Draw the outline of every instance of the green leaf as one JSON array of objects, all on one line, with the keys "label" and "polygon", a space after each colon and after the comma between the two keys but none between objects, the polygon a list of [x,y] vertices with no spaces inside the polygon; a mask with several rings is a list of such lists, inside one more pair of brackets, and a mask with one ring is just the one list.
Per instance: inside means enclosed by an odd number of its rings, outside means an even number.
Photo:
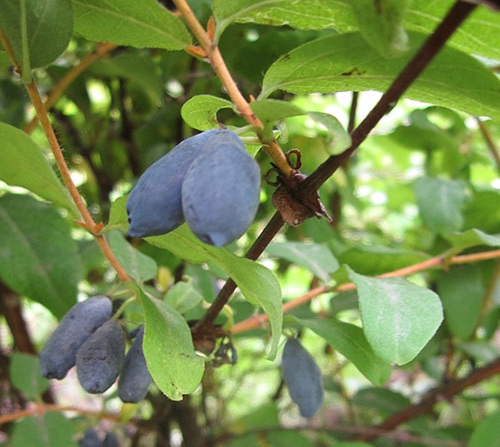
[{"label": "green leaf", "polygon": [[128,217],[126,207],[126,203],[129,195],[118,198],[111,205],[109,221],[107,227],[106,225],[105,231],[116,229],[120,230],[124,232],[128,231]]},{"label": "green leaf", "polygon": [[289,102],[270,99],[260,100],[249,103],[252,110],[262,123],[264,128],[263,134],[266,141],[272,137],[272,130],[275,123],[286,118],[296,116],[304,115],[305,113],[301,108]]},{"label": "green leaf", "polygon": [[468,356],[485,363],[489,363],[497,360],[500,356],[500,349],[493,344],[485,341],[471,341],[473,342],[457,343],[456,346],[457,348],[465,352]]},{"label": "green leaf", "polygon": [[162,80],[157,71],[157,66],[149,54],[137,51],[133,53],[127,53],[111,58],[102,59],[95,62],[90,67],[89,72],[106,77],[125,78],[137,84],[141,90],[147,92],[152,101],[159,104],[163,101],[164,88]]},{"label": "green leaf", "polygon": [[371,245],[371,246],[361,245],[347,249],[338,256],[340,263],[349,265],[352,269],[361,274],[373,276],[406,267],[423,261],[429,259],[429,255],[419,252],[382,246]]},{"label": "green leaf", "polygon": [[74,436],[72,422],[60,412],[47,412],[42,414],[26,417],[17,422],[13,428],[10,447],[26,447],[30,446],[35,447],[77,447],[77,443],[73,440]]},{"label": "green leaf", "polygon": [[41,376],[38,356],[17,352],[12,355],[9,367],[10,369],[10,376],[13,386],[20,390],[31,400],[39,400],[44,391],[47,390],[50,384],[49,380]]},{"label": "green leaf", "polygon": [[106,235],[106,239],[110,245],[113,252],[119,262],[132,279],[138,282],[144,282],[156,277],[157,265],[153,259],[145,255],[130,245],[118,230],[113,230]]},{"label": "green leaf", "polygon": [[[353,31],[357,29],[359,24],[351,7],[353,1],[349,0],[334,1],[330,0],[301,0],[293,3],[288,0],[234,0],[229,2],[225,0],[213,0],[214,14],[217,20],[217,36],[221,34],[228,25],[233,22],[248,22],[279,26],[286,25],[300,29],[321,29],[330,28],[342,33]],[[458,32],[454,33],[448,43],[452,46],[464,52],[480,55],[493,60],[500,60],[500,48],[498,44],[498,29],[500,22],[499,16],[488,8],[482,7],[476,9],[460,28]],[[453,0],[430,1],[426,0],[411,0],[404,16],[404,28],[427,34],[431,33],[442,20],[455,1]],[[394,31],[398,31],[399,16],[392,24]],[[384,30],[382,21],[379,33]],[[396,3],[406,5],[406,1]]]},{"label": "green leaf", "polygon": [[454,266],[448,271],[440,275],[437,284],[437,290],[443,304],[445,316],[445,322],[452,335],[463,341],[470,339],[476,328],[480,315],[485,292],[485,285],[483,284],[482,271],[481,267],[474,265],[469,265],[465,266]]},{"label": "green leaf", "polygon": [[389,389],[379,388],[363,388],[354,395],[352,399],[353,404],[361,407],[375,410],[387,416],[400,411],[412,404],[409,399],[401,394]]},{"label": "green leaf", "polygon": [[214,263],[226,273],[237,284],[245,298],[253,304],[261,307],[268,316],[270,321],[272,336],[267,355],[271,360],[275,358],[282,329],[282,301],[280,285],[274,273],[260,264],[245,258],[240,258],[224,248],[218,248],[202,243],[191,233],[186,225],[182,225],[179,229],[162,236],[145,238],[151,244],[168,250],[179,257],[193,263]]},{"label": "green leaf", "polygon": [[490,235],[483,232],[477,229],[471,229],[464,232],[459,233],[455,233],[447,235],[446,237],[451,243],[455,252],[459,252],[471,247],[480,246],[500,247],[500,236],[496,235]]},{"label": "green leaf", "polygon": [[500,425],[500,411],[496,411],[480,421],[475,428],[469,441],[466,447],[500,447],[500,438],[498,435],[498,428]]},{"label": "green leaf", "polygon": [[357,287],[364,333],[374,350],[382,359],[401,365],[409,362],[419,353],[436,332],[443,319],[442,307],[438,296],[430,290],[418,286],[402,278],[371,278],[360,275],[348,269],[350,278]]},{"label": "green leaf", "polygon": [[415,181],[414,186],[417,202],[422,220],[425,225],[436,233],[445,234],[459,230],[463,225],[463,217],[462,210],[466,202],[467,196],[467,191],[464,182],[457,180],[447,180],[429,177],[421,177]]},{"label": "green leaf", "polygon": [[145,316],[145,332],[143,346],[148,368],[156,384],[165,395],[172,400],[182,400],[182,396],[193,392],[200,384],[204,369],[204,360],[195,353],[190,329],[182,315],[167,303],[156,299],[137,289]]},{"label": "green leaf", "polygon": [[57,317],[62,317],[76,301],[77,285],[81,278],[81,268],[77,245],[71,237],[71,228],[52,206],[38,201],[29,196],[6,194],[0,198],[0,277],[11,289],[44,305]]},{"label": "green leaf", "polygon": [[408,8],[409,0],[382,0],[374,2],[373,0],[352,0],[348,2],[351,6],[358,23],[360,31],[366,41],[385,57],[390,57],[399,55],[408,50],[408,38],[403,25],[403,19]]},{"label": "green leaf", "polygon": [[308,112],[307,115],[315,121],[325,127],[329,133],[327,149],[330,155],[335,155],[339,154],[351,146],[352,141],[350,135],[338,120],[336,117],[327,113],[319,112]]},{"label": "green leaf", "polygon": [[339,24],[353,21],[350,7],[342,2],[327,0],[303,0],[290,2],[289,0],[213,0],[213,10],[217,23],[217,35],[221,34],[226,27],[233,22],[247,23],[251,22],[277,26],[287,25],[299,29],[313,29],[336,28]]},{"label": "green leaf", "polygon": [[303,266],[310,270],[314,275],[326,282],[330,281],[330,274],[334,272],[339,268],[339,264],[327,246],[319,244],[313,243],[285,242],[278,242],[270,245],[266,248],[266,252],[272,255],[286,259],[289,261]]},{"label": "green leaf", "polygon": [[11,47],[17,62],[21,67],[24,80],[29,82],[31,69],[47,65],[57,58],[67,47],[72,35],[73,21],[71,0],[17,0],[2,2],[2,12],[0,16],[0,29],[5,35]]},{"label": "green leaf", "polygon": [[[264,76],[263,89],[259,98],[265,98],[275,91],[281,89],[289,92],[306,94],[315,92],[330,93],[342,91],[361,91],[370,90],[385,91],[424,41],[425,36],[412,33],[409,53],[399,57],[387,59],[378,54],[362,37],[358,32],[339,35],[330,35],[307,43],[285,54],[270,67]],[[453,108],[477,115],[488,115],[495,119],[500,119],[500,80],[489,70],[473,57],[452,48],[444,48],[405,94],[407,98]]]},{"label": "green leaf", "polygon": [[203,296],[195,289],[192,279],[186,282],[182,280],[171,287],[165,297],[165,301],[169,303],[173,307],[180,313],[183,314],[195,307],[203,300]]},{"label": "green leaf", "polygon": [[[500,47],[498,44],[498,32],[500,24],[500,19],[499,14],[486,7],[478,7],[451,37],[447,43],[464,52],[480,55],[495,60],[500,60]],[[430,33],[438,26],[447,12],[454,4],[454,0],[442,0],[438,1],[420,0],[412,0],[411,5],[406,15],[405,22],[405,27],[416,31]]]},{"label": "green leaf", "polygon": [[191,38],[183,23],[155,0],[138,0],[131,2],[124,2],[120,0],[72,0],[74,12],[74,27],[76,32],[88,40],[101,41],[140,48],[159,48],[171,50],[180,50],[191,44]]},{"label": "green leaf", "polygon": [[482,189],[474,191],[472,199],[463,210],[463,213],[465,220],[464,228],[475,228],[490,234],[500,233],[500,191],[492,188],[490,189]]},{"label": "green leaf", "polygon": [[389,379],[391,372],[391,367],[389,363],[383,360],[375,353],[365,337],[362,329],[354,325],[334,319],[299,319],[298,321],[311,330],[323,338],[345,357],[353,363],[365,377],[375,385],[379,386],[385,383]]},{"label": "green leaf", "polygon": [[68,193],[59,180],[40,149],[29,136],[19,129],[4,123],[0,123],[0,149],[2,156],[2,161],[0,165],[0,179],[9,185],[24,187],[37,195],[71,211],[75,217],[79,214],[70,198]]},{"label": "green leaf", "polygon": [[181,110],[181,114],[184,121],[191,127],[198,130],[205,131],[218,126],[217,116],[217,112],[222,109],[232,109],[233,107],[231,102],[222,98],[204,94],[195,96],[187,101],[183,106]]}]

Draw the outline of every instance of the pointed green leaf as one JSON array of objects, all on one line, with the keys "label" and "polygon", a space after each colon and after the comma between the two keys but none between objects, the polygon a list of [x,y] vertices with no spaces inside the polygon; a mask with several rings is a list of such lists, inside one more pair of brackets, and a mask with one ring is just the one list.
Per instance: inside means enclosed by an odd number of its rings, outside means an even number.
[{"label": "pointed green leaf", "polygon": [[326,340],[335,349],[354,364],[365,377],[375,385],[379,386],[385,383],[389,379],[391,372],[391,367],[389,363],[381,359],[374,351],[366,339],[362,329],[354,325],[334,319],[301,319],[298,321]]},{"label": "pointed green leaf", "polygon": [[357,406],[374,410],[386,416],[396,413],[411,405],[411,401],[404,395],[390,389],[382,388],[362,388],[352,397],[352,403]]},{"label": "pointed green leaf", "polygon": [[[424,40],[425,36],[413,33],[410,42],[410,51],[399,57],[387,59],[376,52],[363,38],[359,33],[330,35],[302,45],[278,59],[266,72],[263,83],[263,90],[259,98],[266,98],[273,92],[279,89],[294,93],[332,93],[342,91],[386,90]],[[500,80],[489,70],[475,58],[452,48],[444,48],[405,94],[408,98],[453,108],[477,115],[487,115],[500,120]]]},{"label": "pointed green leaf", "polygon": [[443,304],[445,316],[445,323],[452,334],[460,340],[466,341],[473,335],[480,317],[485,291],[481,267],[477,265],[468,265],[464,266],[454,266],[448,271],[442,273],[439,277],[437,287],[438,292]]},{"label": "pointed green leaf", "polygon": [[350,134],[349,134],[336,117],[327,113],[319,112],[307,112],[307,115],[315,121],[323,126],[328,130],[329,134],[327,149],[330,155],[335,155],[339,154],[350,147],[352,142]]},{"label": "pointed green leaf", "polygon": [[463,211],[464,219],[465,221],[464,228],[476,228],[487,233],[492,234],[500,233],[500,190],[493,188],[477,188],[473,193],[472,199],[466,206]]},{"label": "pointed green leaf", "polygon": [[192,280],[186,281],[181,281],[173,285],[168,291],[165,297],[165,301],[169,303],[173,307],[181,314],[185,313],[199,304],[203,299],[203,297],[195,288]]},{"label": "pointed green leaf", "polygon": [[156,384],[165,395],[172,400],[182,400],[182,396],[193,392],[200,384],[204,369],[204,360],[195,353],[190,329],[182,315],[167,303],[156,299],[137,289],[145,316],[145,332],[143,346],[148,368]]},{"label": "pointed green leaf", "polygon": [[[495,60],[500,60],[500,47],[498,44],[498,36],[500,25],[500,18],[498,13],[486,7],[478,7],[451,37],[448,43],[463,52],[480,55]],[[438,1],[420,0],[412,0],[411,5],[406,15],[405,26],[409,29],[421,32],[431,33],[438,25],[455,2],[454,0],[442,0]]]},{"label": "pointed green leaf", "polygon": [[408,50],[408,38],[403,25],[403,20],[409,4],[409,0],[380,0],[375,2],[372,0],[352,0],[348,2],[351,6],[358,23],[359,27],[361,33],[368,43],[374,47],[379,53],[385,57],[389,57],[396,56]]},{"label": "pointed green leaf", "polygon": [[390,247],[373,245],[370,246],[360,245],[347,249],[338,255],[340,263],[349,265],[352,269],[361,274],[373,276],[406,267],[423,261],[431,257],[427,254],[410,250],[398,249]]},{"label": "pointed green leaf", "polygon": [[77,447],[77,443],[74,439],[73,426],[71,421],[64,414],[57,412],[47,412],[39,415],[29,416],[17,422],[13,429],[11,440],[11,447],[25,447],[29,446],[44,447]]},{"label": "pointed green leaf", "polygon": [[[334,29],[340,33],[344,33],[356,30],[360,24],[351,8],[352,0],[303,0],[292,2],[288,0],[213,0],[214,14],[217,20],[217,34],[220,35],[231,22],[248,22],[279,26],[285,25],[300,29]],[[480,7],[461,25],[459,31],[453,34],[448,42],[452,46],[466,53],[476,54],[494,60],[500,60],[500,47],[498,43],[498,30],[500,26],[500,19],[498,14],[485,7]],[[404,18],[404,28],[427,34],[431,33],[442,20],[455,1],[453,0],[430,1],[426,0],[412,0],[407,8]],[[393,25],[397,31],[398,17]],[[385,29],[381,27],[380,33]],[[369,2],[376,4],[381,2]]]},{"label": "pointed green leaf", "polygon": [[160,48],[172,50],[180,50],[191,44],[191,37],[183,23],[155,0],[138,0],[127,2],[120,0],[72,0],[74,12],[74,27],[76,32],[87,39],[101,42],[101,41],[140,48]]},{"label": "pointed green leaf", "polygon": [[0,165],[0,179],[9,185],[24,187],[37,195],[71,211],[75,216],[79,214],[70,198],[68,193],[59,180],[40,149],[28,135],[16,128],[4,123],[0,123],[0,151],[2,155],[2,161]]},{"label": "pointed green leaf", "polygon": [[186,224],[176,230],[163,236],[151,237],[146,239],[150,244],[169,250],[177,256],[193,263],[200,263],[213,262],[225,272],[237,285],[243,294],[252,304],[260,306],[268,316],[271,326],[272,336],[267,356],[272,359],[276,354],[281,333],[282,323],[282,302],[280,285],[275,275],[268,268],[248,259],[238,257],[224,248],[215,247],[202,243],[189,230]]},{"label": "pointed green leaf", "polygon": [[266,141],[272,137],[272,131],[273,127],[276,122],[289,117],[304,115],[305,113],[301,108],[289,102],[270,99],[260,100],[250,103],[251,109],[263,124],[263,134]]},{"label": "pointed green leaf", "polygon": [[463,224],[463,215],[462,210],[466,202],[467,196],[467,191],[464,182],[456,180],[447,180],[429,177],[421,177],[413,184],[421,217],[424,224],[432,230],[440,234],[444,234],[459,230]]},{"label": "pointed green leaf", "polygon": [[286,259],[291,262],[302,265],[308,269],[316,276],[326,282],[330,281],[330,274],[334,272],[339,268],[339,264],[327,246],[322,244],[310,243],[288,242],[280,242],[270,244],[265,251],[272,255]]},{"label": "pointed green leaf", "polygon": [[418,354],[432,337],[439,327],[443,319],[442,307],[438,296],[430,290],[418,286],[402,278],[372,278],[360,275],[348,269],[350,278],[357,286],[364,333],[374,350],[382,359],[401,365],[409,362]]},{"label": "pointed green leaf", "polygon": [[131,278],[138,282],[144,282],[153,278],[156,276],[157,268],[156,262],[151,258],[143,254],[126,241],[121,232],[114,230],[106,234],[106,238],[110,245],[117,259]]},{"label": "pointed green leaf", "polygon": [[30,399],[35,400],[39,400],[44,391],[47,390],[50,384],[49,380],[41,376],[39,361],[37,356],[18,352],[16,352],[12,355],[9,367],[11,381],[14,386],[21,391]]},{"label": "pointed green leaf", "polygon": [[77,244],[71,237],[71,228],[51,205],[37,201],[30,196],[7,194],[0,198],[0,278],[16,292],[37,301],[48,308],[56,317],[62,317],[76,301],[77,285],[81,278],[81,267]]},{"label": "pointed green leaf", "polygon": [[29,81],[31,69],[47,65],[57,58],[66,48],[71,38],[73,25],[72,5],[70,0],[18,0],[2,2],[0,18],[0,29],[5,35],[11,47],[17,62],[19,63],[23,71],[23,78]]},{"label": "pointed green leaf", "polygon": [[126,203],[129,196],[123,196],[115,200],[111,205],[109,221],[106,227],[105,231],[116,229],[126,232],[128,229],[128,217],[126,207]]},{"label": "pointed green leaf", "polygon": [[477,246],[481,246],[500,247],[500,236],[496,235],[491,235],[483,232],[477,229],[471,229],[464,232],[459,233],[455,233],[447,235],[447,239],[452,243],[454,251],[459,252],[468,248]]},{"label": "pointed green leaf", "polygon": [[498,428],[500,424],[500,411],[497,411],[484,418],[477,424],[467,445],[467,447],[500,447],[500,438],[498,435]]},{"label": "pointed green leaf", "polygon": [[184,121],[191,127],[195,129],[205,131],[218,126],[217,116],[217,112],[222,109],[232,109],[233,107],[232,103],[228,100],[210,95],[197,95],[187,101],[183,106],[181,110],[181,114]]},{"label": "pointed green leaf", "polygon": [[349,6],[340,1],[324,0],[302,0],[298,1],[280,0],[213,0],[214,15],[217,21],[218,35],[232,22],[239,22],[246,23],[251,22],[277,26],[287,25],[299,29],[314,29],[335,28],[339,25],[353,22],[351,10]]}]

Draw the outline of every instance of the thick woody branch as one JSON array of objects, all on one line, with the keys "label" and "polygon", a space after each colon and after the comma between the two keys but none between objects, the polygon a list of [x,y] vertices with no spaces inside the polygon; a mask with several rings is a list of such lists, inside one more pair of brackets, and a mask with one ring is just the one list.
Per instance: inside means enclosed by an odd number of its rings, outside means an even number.
[{"label": "thick woody branch", "polygon": [[440,24],[435,30],[394,81],[375,106],[351,134],[352,142],[351,146],[341,154],[330,157],[311,174],[301,185],[305,193],[316,191],[352,154],[361,144],[379,122],[393,107],[404,93],[423,71],[446,43],[449,38],[478,5],[457,1]]}]

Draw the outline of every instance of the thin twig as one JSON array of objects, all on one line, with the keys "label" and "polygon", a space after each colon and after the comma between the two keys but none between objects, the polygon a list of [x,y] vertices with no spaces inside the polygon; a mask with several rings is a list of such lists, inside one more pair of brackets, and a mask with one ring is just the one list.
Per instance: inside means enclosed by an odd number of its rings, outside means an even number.
[{"label": "thin twig", "polygon": [[[192,327],[192,334],[201,333],[207,328],[211,326],[222,309],[229,300],[236,287],[235,282],[231,279],[229,279],[222,288],[214,301],[203,317]],[[246,254],[246,258],[253,260],[256,260],[262,253],[283,225],[283,219],[279,213],[275,213],[272,218],[251,247]]]},{"label": "thin twig", "polygon": [[495,161],[498,169],[500,172],[500,150],[496,144],[492,137],[489,129],[484,122],[479,119],[481,118],[475,117],[478,124],[479,129],[485,141],[487,146]]},{"label": "thin twig", "polygon": [[[115,48],[116,48],[116,45],[111,43],[101,43],[95,51],[89,54],[82,59],[79,64],[71,68],[60,80],[50,92],[44,104],[47,110],[49,110],[59,98],[79,75],[89,67],[92,63],[101,58]],[[38,114],[32,118],[32,119],[24,128],[25,133],[31,134],[38,123],[39,119]]]},{"label": "thin twig", "polygon": [[[403,268],[382,274],[377,276],[378,278],[401,277],[417,273],[433,268],[446,265],[479,262],[485,260],[500,258],[500,250],[491,250],[485,252],[456,256],[447,259],[441,256],[436,256],[425,261]],[[287,312],[303,304],[324,293],[333,292],[342,292],[357,289],[354,283],[350,282],[336,287],[324,286],[318,287],[295,299],[287,302],[283,306],[283,312]],[[231,330],[231,334],[239,333],[258,328],[268,321],[268,316],[265,314],[260,314],[248,318],[234,325]]]},{"label": "thin twig", "polygon": [[352,133],[356,126],[356,115],[358,103],[359,96],[359,92],[352,92],[351,107],[350,105],[349,114],[349,119],[347,129],[350,135]]},{"label": "thin twig", "polygon": [[48,117],[47,111],[41,98],[36,84],[33,82],[25,86],[27,90],[49,143],[53,153],[63,181],[82,217],[84,225],[89,232],[93,235],[104,254],[121,279],[126,282],[131,280],[115,256],[104,236],[99,234],[100,226],[96,224],[86,206],[77,188],[72,179],[61,148]]},{"label": "thin twig", "polygon": [[[390,431],[402,424],[432,410],[435,404],[441,401],[451,401],[452,398],[464,390],[482,381],[500,373],[500,360],[496,360],[483,367],[473,370],[469,375],[461,379],[455,379],[437,387],[432,390],[417,404],[411,405],[392,415],[380,424],[373,428],[380,430]],[[358,440],[370,441],[381,435],[379,433],[377,433],[361,436]]]},{"label": "thin twig", "polygon": [[[241,93],[226,65],[217,45],[213,42],[211,38],[200,23],[185,0],[172,0],[184,19],[186,23],[198,40],[206,54],[214,70],[224,86],[229,96],[242,116],[246,119],[248,123],[262,129],[263,125],[253,112],[248,102]],[[290,177],[293,171],[279,145],[274,141],[271,142],[263,141],[263,148],[273,160],[275,164],[286,177]],[[258,136],[262,139],[262,135]]]},{"label": "thin twig", "polygon": [[80,414],[93,415],[97,415],[101,419],[109,419],[118,422],[122,419],[120,415],[101,411],[90,410],[72,406],[64,406],[53,404],[33,404],[32,408],[25,409],[8,414],[2,415],[0,417],[0,425],[23,418],[28,416],[44,414],[48,412],[76,412]]}]

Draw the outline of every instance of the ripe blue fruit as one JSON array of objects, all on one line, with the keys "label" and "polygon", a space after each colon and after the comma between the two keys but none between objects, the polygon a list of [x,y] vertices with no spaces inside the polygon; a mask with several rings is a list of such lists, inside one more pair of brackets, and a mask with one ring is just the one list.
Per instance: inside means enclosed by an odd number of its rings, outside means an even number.
[{"label": "ripe blue fruit", "polygon": [[136,336],[129,350],[125,359],[118,383],[118,395],[123,402],[137,403],[145,397],[152,381],[152,378],[147,368],[146,362],[143,351],[144,326],[142,326]]},{"label": "ripe blue fruit", "polygon": [[260,186],[260,170],[254,159],[248,154],[244,145],[234,132],[227,130],[219,130],[206,143],[201,154],[195,159],[187,171],[182,186],[182,207],[186,221],[193,232],[199,239],[206,243],[217,246],[223,246],[237,239],[244,234],[254,219],[259,204]]},{"label": "ripe blue fruit", "polygon": [[84,435],[79,441],[79,447],[101,447],[102,443],[97,433],[94,429],[91,428],[86,431]]},{"label": "ripe blue fruit", "polygon": [[40,353],[40,358],[41,374],[46,377],[60,379],[64,378],[71,367],[75,365],[78,350],[94,331],[110,318],[112,310],[112,304],[110,298],[103,296],[95,296],[73,306],[63,318],[57,328],[50,337]]},{"label": "ripe blue fruit", "polygon": [[129,235],[135,237],[144,237],[165,234],[175,229],[184,222],[181,200],[182,183],[186,172],[193,161],[197,158],[206,142],[217,130],[213,129],[186,139],[161,158],[154,163],[144,172],[131,192],[127,201],[127,210],[129,222]]},{"label": "ripe blue fruit", "polygon": [[282,370],[283,378],[288,388],[291,399],[299,406],[300,413],[304,417],[310,417],[314,415],[322,405],[323,401],[323,387],[322,383],[321,372],[313,357],[306,351],[297,339],[289,339],[285,345],[282,358]]},{"label": "ripe blue fruit", "polygon": [[109,320],[98,329],[89,337],[78,351],[76,360],[77,374],[78,379],[82,387],[88,392],[93,394],[102,393],[108,389],[114,382],[117,378],[124,360],[125,354],[125,341],[123,332],[119,324],[114,320]]},{"label": "ripe blue fruit", "polygon": [[117,436],[112,433],[107,433],[105,438],[102,444],[102,447],[120,447],[120,444],[118,439]]}]

